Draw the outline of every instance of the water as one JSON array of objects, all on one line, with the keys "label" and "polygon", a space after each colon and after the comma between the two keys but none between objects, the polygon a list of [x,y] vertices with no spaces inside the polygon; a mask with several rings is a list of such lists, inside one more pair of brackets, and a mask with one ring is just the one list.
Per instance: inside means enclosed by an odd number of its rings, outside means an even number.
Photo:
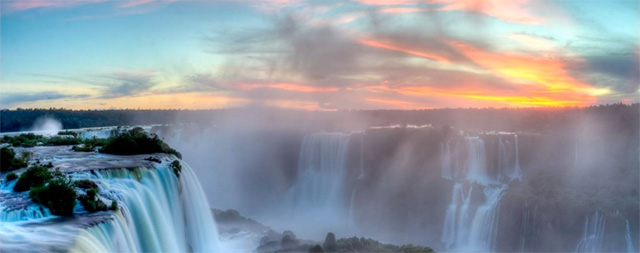
[{"label": "water", "polygon": [[[466,160],[463,168],[453,168],[449,143],[441,145],[442,155],[443,177],[454,181],[452,198],[446,212],[441,239],[446,248],[453,251],[468,252],[487,252],[495,250],[499,212],[499,203],[508,186],[489,175],[487,167],[484,141],[478,137],[466,137],[464,141],[466,145]],[[481,191],[485,199],[472,201],[473,191]],[[453,176],[453,171],[461,171],[464,176],[457,179]],[[496,178],[504,178],[501,173]]]},{"label": "water", "polygon": [[590,218],[585,218],[585,222],[582,239],[578,243],[576,247],[576,252],[601,252],[603,242],[605,226],[605,216],[597,212]]},{"label": "water", "polygon": [[625,221],[626,232],[625,234],[626,252],[630,253],[635,252],[636,252],[634,248],[633,241],[631,240],[633,240],[631,236],[629,220],[627,218]]},{"label": "water", "polygon": [[[0,249],[10,251],[22,251],[34,245],[46,251],[64,251],[70,248],[70,252],[213,252],[219,250],[217,229],[210,210],[208,202],[197,179],[188,165],[183,163],[179,178],[168,165],[173,159],[165,157],[162,164],[157,164],[152,168],[122,169],[112,169],[89,172],[78,172],[69,174],[74,178],[87,178],[93,180],[100,187],[100,197],[107,205],[116,200],[119,204],[119,210],[115,212],[108,211],[91,214],[86,213],[81,206],[77,203],[75,217],[69,219],[51,215],[45,207],[43,213],[39,213],[34,210],[38,206],[30,205],[21,214],[17,211],[7,212],[3,211],[0,226],[2,234]],[[41,238],[46,238],[46,244],[42,244]]]},{"label": "water", "polygon": [[292,213],[292,218],[308,222],[317,222],[324,226],[331,227],[329,223],[340,224],[342,220],[348,218],[349,209],[345,193],[345,178],[347,174],[347,164],[348,146],[350,135],[342,133],[315,133],[305,137],[301,148],[296,178],[291,187],[287,196]]}]

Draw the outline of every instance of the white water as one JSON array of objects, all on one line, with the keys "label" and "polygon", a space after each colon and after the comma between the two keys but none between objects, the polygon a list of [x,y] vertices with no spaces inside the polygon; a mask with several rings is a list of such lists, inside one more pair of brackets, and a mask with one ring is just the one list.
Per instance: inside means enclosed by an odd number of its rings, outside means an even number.
[{"label": "white water", "polygon": [[582,238],[578,243],[576,247],[576,252],[601,252],[603,242],[605,226],[605,216],[597,212],[590,218],[585,218],[585,224]]},{"label": "white water", "polygon": [[636,252],[633,245],[633,240],[631,236],[629,220],[625,220],[626,230],[625,236],[626,248],[626,252],[629,253]]},{"label": "white water", "polygon": [[300,219],[307,222],[317,222],[321,225],[330,227],[333,221],[337,222],[342,219],[348,219],[349,211],[348,201],[344,195],[344,188],[346,173],[348,146],[350,135],[342,133],[315,133],[305,137],[302,144],[298,165],[298,169],[295,181],[290,189],[287,197],[289,202],[294,220]]},{"label": "white water", "polygon": [[[487,167],[484,141],[478,137],[465,137],[466,159],[463,168],[456,168],[452,161],[450,143],[441,144],[442,156],[442,177],[454,181],[452,199],[446,212],[441,239],[447,250],[463,252],[489,252],[495,250],[499,211],[499,203],[508,186],[504,183],[490,176]],[[473,192],[481,190],[485,199],[476,201],[472,200]],[[503,171],[500,169],[497,179],[503,178]],[[453,176],[460,172],[461,177]],[[501,149],[504,144],[500,141]]]},{"label": "white water", "polygon": [[80,252],[101,252],[102,250],[124,252],[184,252],[188,251],[199,252],[211,252],[217,250],[218,237],[215,224],[212,217],[207,200],[198,181],[187,164],[182,163],[182,169],[179,179],[167,165],[168,160],[154,169],[141,169],[130,171],[125,169],[102,171],[90,176],[122,204],[119,212],[114,220],[89,229],[85,233],[81,233],[74,249]]},{"label": "white water", "polygon": [[[98,216],[88,216],[79,203],[74,209],[76,217],[69,219],[61,219],[57,216],[50,214],[47,208],[41,208],[34,204],[30,205],[25,209],[10,210],[0,209],[0,248],[3,252],[24,251],[30,247],[45,251],[64,251],[70,248],[70,252],[211,252],[218,251],[218,237],[216,225],[211,214],[210,207],[199,182],[188,165],[183,163],[179,178],[168,165],[174,159],[164,158],[162,163],[151,168],[125,169],[113,169],[89,172],[70,173],[72,179],[87,178],[95,182],[100,188],[100,198],[109,206],[114,199],[119,205],[119,210],[115,212],[110,211],[100,212]],[[3,188],[9,188],[7,183]]]}]

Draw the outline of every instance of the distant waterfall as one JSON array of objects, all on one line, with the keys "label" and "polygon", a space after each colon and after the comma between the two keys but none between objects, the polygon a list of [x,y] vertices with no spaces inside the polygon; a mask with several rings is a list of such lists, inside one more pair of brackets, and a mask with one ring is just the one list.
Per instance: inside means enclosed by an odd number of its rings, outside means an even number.
[{"label": "distant waterfall", "polygon": [[633,244],[633,240],[632,237],[631,237],[629,219],[625,220],[626,231],[625,236],[626,248],[626,252],[630,253],[635,252]]},{"label": "distant waterfall", "polygon": [[112,220],[89,228],[79,234],[72,252],[209,252],[217,250],[217,229],[212,217],[207,200],[198,181],[189,166],[183,163],[179,179],[167,165],[167,161],[154,169],[148,169],[142,168],[134,170],[125,169],[97,171],[87,176],[98,183],[108,196],[115,198],[121,203],[120,208]]},{"label": "distant waterfall", "polygon": [[[486,158],[484,141],[478,137],[464,137],[466,160],[462,166],[453,162],[450,142],[441,144],[442,156],[442,177],[454,181],[451,203],[447,209],[441,239],[443,243],[448,249],[467,252],[474,251],[486,252],[495,250],[499,211],[499,203],[508,187],[506,183],[502,182],[503,174],[507,171],[500,171],[496,178],[492,177],[488,171]],[[472,201],[473,191],[482,191],[484,198],[483,202]],[[503,142],[499,141],[499,152],[506,152]],[[460,151],[455,150],[455,155]],[[505,159],[502,163],[507,164]]]},{"label": "distant waterfall", "polygon": [[498,136],[498,168],[500,172],[497,179],[503,181],[503,177],[505,176],[509,178],[509,180],[516,180],[522,181],[522,172],[520,167],[519,158],[518,135],[513,135],[514,141],[513,143],[508,140],[503,140],[502,136]]},{"label": "distant waterfall", "polygon": [[305,137],[303,141],[300,153],[296,178],[290,190],[288,198],[294,210],[294,215],[304,214],[329,215],[348,215],[348,209],[345,198],[344,189],[347,162],[348,146],[350,135],[342,133],[315,133]]},{"label": "distant waterfall", "polygon": [[576,248],[576,252],[601,252],[603,242],[605,226],[605,216],[597,212],[590,218],[585,218],[585,223],[584,228],[583,235],[581,239],[578,243]]}]

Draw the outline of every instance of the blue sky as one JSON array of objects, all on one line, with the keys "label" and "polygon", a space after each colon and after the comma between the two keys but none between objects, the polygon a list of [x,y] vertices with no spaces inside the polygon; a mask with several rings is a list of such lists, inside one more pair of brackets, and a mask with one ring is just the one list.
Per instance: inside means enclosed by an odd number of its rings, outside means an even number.
[{"label": "blue sky", "polygon": [[59,107],[78,109],[139,108],[157,108],[204,109],[256,105],[317,110],[355,109],[411,109],[453,107],[581,106],[600,103],[639,102],[639,1],[414,0],[300,1],[210,1],[152,0],[122,1],[91,0],[83,1],[52,1],[44,0],[2,1],[0,21],[0,88],[0,108]]}]

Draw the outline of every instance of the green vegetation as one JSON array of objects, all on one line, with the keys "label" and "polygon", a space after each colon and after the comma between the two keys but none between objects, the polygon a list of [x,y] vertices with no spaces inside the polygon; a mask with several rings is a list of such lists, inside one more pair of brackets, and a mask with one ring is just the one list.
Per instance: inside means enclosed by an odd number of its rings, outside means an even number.
[{"label": "green vegetation", "polygon": [[27,133],[14,136],[5,136],[0,139],[0,143],[6,143],[10,144],[14,147],[33,147],[37,145],[53,146],[64,145],[75,145],[81,143],[80,139],[79,139],[74,136],[73,137],[67,136],[54,136],[47,138],[41,135],[37,135],[32,133]]},{"label": "green vegetation", "polygon": [[3,137],[0,141],[2,143],[7,143],[14,147],[33,147],[44,140],[44,137],[40,135],[36,135],[32,133],[28,133],[26,134],[22,134],[15,136],[3,136]]},{"label": "green vegetation", "polygon": [[16,179],[19,177],[14,173],[12,172],[6,175],[6,179],[7,181],[11,181]]},{"label": "green vegetation", "polygon": [[119,207],[118,208],[118,204],[116,200],[113,200],[109,209],[113,211],[117,211]]},{"label": "green vegetation", "polygon": [[64,131],[60,131],[59,130],[58,135],[67,135],[75,137],[77,137],[78,133],[72,131],[66,130],[62,130]]},{"label": "green vegetation", "polygon": [[86,191],[86,194],[79,196],[78,199],[86,210],[90,212],[104,211],[108,209],[106,204],[101,200],[97,198],[98,190],[97,188],[91,188]]},{"label": "green vegetation", "polygon": [[337,240],[337,251],[342,252],[419,252],[430,253],[435,252],[431,247],[416,246],[411,244],[399,246],[388,244],[384,244],[372,239],[368,238],[361,238],[354,237],[350,238],[345,238]]},{"label": "green vegetation", "polygon": [[96,147],[100,146],[104,146],[106,142],[106,139],[100,139],[93,137],[95,138],[87,139],[83,140],[80,144],[83,144],[81,145],[77,145],[73,147],[74,152],[75,151],[84,152],[91,152],[95,151]]},{"label": "green vegetation", "polygon": [[76,145],[82,142],[81,141],[81,140],[77,138],[73,137],[53,136],[49,138],[45,138],[42,145],[49,146],[70,145]]},{"label": "green vegetation", "polygon": [[14,187],[14,191],[19,192],[26,191],[34,187],[38,187],[42,186],[49,180],[53,178],[52,174],[46,167],[37,165],[31,167],[26,171],[20,175],[18,181]]},{"label": "green vegetation", "polygon": [[49,208],[52,214],[59,215],[72,215],[77,195],[75,190],[72,186],[72,181],[64,175],[58,171],[55,175],[54,179],[50,181],[45,185],[37,186],[32,187],[29,193],[29,195],[34,202]]},{"label": "green vegetation", "polygon": [[[45,167],[40,165],[31,167],[19,177],[18,181],[14,187],[14,191],[19,192],[29,190],[29,195],[33,202],[49,208],[54,215],[72,215],[75,204],[75,200],[78,199],[85,209],[89,212],[93,212],[109,210],[118,210],[118,204],[114,200],[109,208],[102,200],[98,199],[98,187],[96,183],[87,179],[83,179],[74,181],[58,170],[51,172]],[[75,187],[83,189],[87,189],[85,194],[78,196]],[[7,177],[12,174],[15,180],[15,174],[11,173]]]},{"label": "green vegetation", "polygon": [[179,161],[177,160],[175,160],[169,165],[172,170],[173,170],[175,174],[179,176],[182,169],[182,167]]},{"label": "green vegetation", "polygon": [[149,136],[141,127],[136,127],[136,128],[118,133],[113,135],[107,139],[106,143],[100,151],[104,153],[123,155],[145,154],[160,153],[166,153],[175,155],[180,158],[182,157],[180,153],[170,147],[155,135]]},{"label": "green vegetation", "polygon": [[76,187],[83,189],[93,189],[91,188],[97,189],[98,187],[96,183],[88,179],[80,179],[82,180],[78,180],[74,181],[73,185]]},{"label": "green vegetation", "polygon": [[23,158],[16,158],[15,153],[13,149],[9,147],[2,147],[0,150],[0,171],[4,172],[5,171],[9,171],[28,166],[27,165],[28,157],[24,157],[29,153],[23,153]]}]

